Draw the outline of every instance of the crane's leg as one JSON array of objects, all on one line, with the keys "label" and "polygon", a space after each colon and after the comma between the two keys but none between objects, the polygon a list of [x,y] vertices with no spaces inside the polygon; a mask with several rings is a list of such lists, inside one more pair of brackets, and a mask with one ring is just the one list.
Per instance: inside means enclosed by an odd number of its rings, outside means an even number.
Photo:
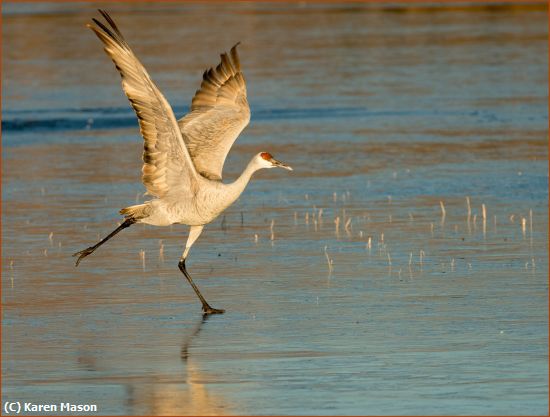
[{"label": "crane's leg", "polygon": [[94,252],[97,248],[106,242],[122,230],[134,224],[137,220],[131,218],[127,218],[123,223],[107,236],[95,245],[87,248],[81,251],[75,253],[71,256],[78,256],[75,266],[78,266],[82,259],[87,256]]},{"label": "crane's leg", "polygon": [[221,314],[225,312],[225,310],[212,308],[207,302],[201,293],[189,274],[186,269],[185,261],[191,247],[200,235],[203,229],[203,226],[191,226],[188,239],[186,243],[186,246],[178,265],[179,268],[186,278],[194,290],[196,294],[200,300],[202,304],[202,309],[204,314]]}]

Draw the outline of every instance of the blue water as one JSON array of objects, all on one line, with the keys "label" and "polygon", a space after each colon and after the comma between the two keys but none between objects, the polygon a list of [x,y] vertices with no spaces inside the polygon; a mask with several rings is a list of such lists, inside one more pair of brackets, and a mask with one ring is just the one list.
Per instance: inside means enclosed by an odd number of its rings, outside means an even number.
[{"label": "blue water", "polygon": [[[96,404],[101,415],[544,415],[548,414],[548,206],[547,9],[545,4],[480,5],[394,4],[148,4],[116,3],[105,5],[179,116],[185,113],[205,67],[215,64],[219,53],[238,41],[252,112],[251,122],[228,156],[223,173],[227,182],[237,177],[252,155],[266,150],[294,167],[294,172],[259,172],[238,201],[207,228],[193,248],[187,266],[211,305],[228,310],[223,316],[201,318],[200,305],[176,267],[187,236],[186,227],[132,226],[75,268],[71,254],[110,232],[119,220],[118,209],[144,199],[140,176],[142,144],[135,117],[120,89],[119,76],[84,23],[96,15],[96,5],[77,3],[3,4],[3,64],[2,131],[3,181],[2,316],[3,401]],[[467,218],[467,196],[472,210]]]}]

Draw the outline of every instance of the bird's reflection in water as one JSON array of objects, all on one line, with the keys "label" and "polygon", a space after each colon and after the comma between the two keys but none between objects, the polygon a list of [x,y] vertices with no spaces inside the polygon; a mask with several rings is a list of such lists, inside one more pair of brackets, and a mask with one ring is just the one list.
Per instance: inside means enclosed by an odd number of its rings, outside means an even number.
[{"label": "bird's reflection in water", "polygon": [[182,343],[181,352],[181,358],[185,365],[187,363],[189,358],[189,354],[188,352],[192,342],[195,337],[199,334],[202,329],[204,324],[211,316],[207,314],[203,314],[201,318],[188,334],[187,334]]},{"label": "bird's reflection in water", "polygon": [[[166,358],[169,363],[167,370],[161,369],[157,372],[151,371],[147,374],[143,375],[101,377],[102,383],[121,383],[124,387],[126,400],[123,404],[119,403],[110,405],[120,413],[134,415],[231,415],[239,414],[237,405],[215,391],[209,390],[208,384],[216,381],[215,376],[202,371],[197,361],[193,359],[191,346],[211,316],[203,315],[199,321],[185,334],[181,346],[181,370],[174,369],[174,358]],[[132,373],[130,363],[113,365],[108,359],[99,357],[88,350],[84,350],[79,353],[78,362],[79,366],[91,372],[113,372],[113,369]]]},{"label": "bird's reflection in water", "polygon": [[224,415],[237,413],[226,398],[208,389],[208,383],[212,381],[212,377],[202,372],[197,362],[193,360],[193,356],[190,352],[192,344],[203,328],[204,324],[209,320],[210,315],[203,315],[201,319],[184,337],[181,348],[181,358],[183,365],[184,378],[176,381],[170,376],[164,377],[160,376],[141,383],[128,386],[128,407],[130,412],[137,412],[141,414],[158,415]]}]

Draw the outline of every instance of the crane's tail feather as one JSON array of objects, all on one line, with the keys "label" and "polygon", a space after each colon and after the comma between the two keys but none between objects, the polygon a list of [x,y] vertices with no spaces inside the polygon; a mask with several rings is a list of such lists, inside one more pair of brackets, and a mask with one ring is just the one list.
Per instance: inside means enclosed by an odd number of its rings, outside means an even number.
[{"label": "crane's tail feather", "polygon": [[150,216],[150,208],[149,204],[145,203],[143,204],[135,205],[131,206],[121,209],[119,213],[123,215],[128,219],[132,219],[136,220],[144,218]]}]

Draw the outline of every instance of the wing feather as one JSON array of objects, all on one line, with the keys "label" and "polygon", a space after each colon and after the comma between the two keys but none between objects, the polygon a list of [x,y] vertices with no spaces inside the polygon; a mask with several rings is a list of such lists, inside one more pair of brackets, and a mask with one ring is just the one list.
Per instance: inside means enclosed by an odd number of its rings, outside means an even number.
[{"label": "wing feather", "polygon": [[160,198],[176,192],[181,195],[191,191],[198,175],[184,141],[171,107],[163,95],[156,86],[143,66],[130,48],[113,20],[105,11],[99,10],[110,27],[93,18],[94,25],[88,25],[105,45],[104,49],[113,61],[122,78],[122,87],[138,117],[140,131],[144,140],[142,179],[148,193]]},{"label": "wing feather", "polygon": [[250,118],[250,110],[247,99],[246,84],[241,68],[236,44],[231,49],[229,54],[222,53],[220,62],[217,66],[204,72],[200,88],[193,97],[190,112],[178,121],[183,137],[197,171],[206,178],[221,180],[223,167],[227,155],[233,144],[244,128],[248,125]]}]

